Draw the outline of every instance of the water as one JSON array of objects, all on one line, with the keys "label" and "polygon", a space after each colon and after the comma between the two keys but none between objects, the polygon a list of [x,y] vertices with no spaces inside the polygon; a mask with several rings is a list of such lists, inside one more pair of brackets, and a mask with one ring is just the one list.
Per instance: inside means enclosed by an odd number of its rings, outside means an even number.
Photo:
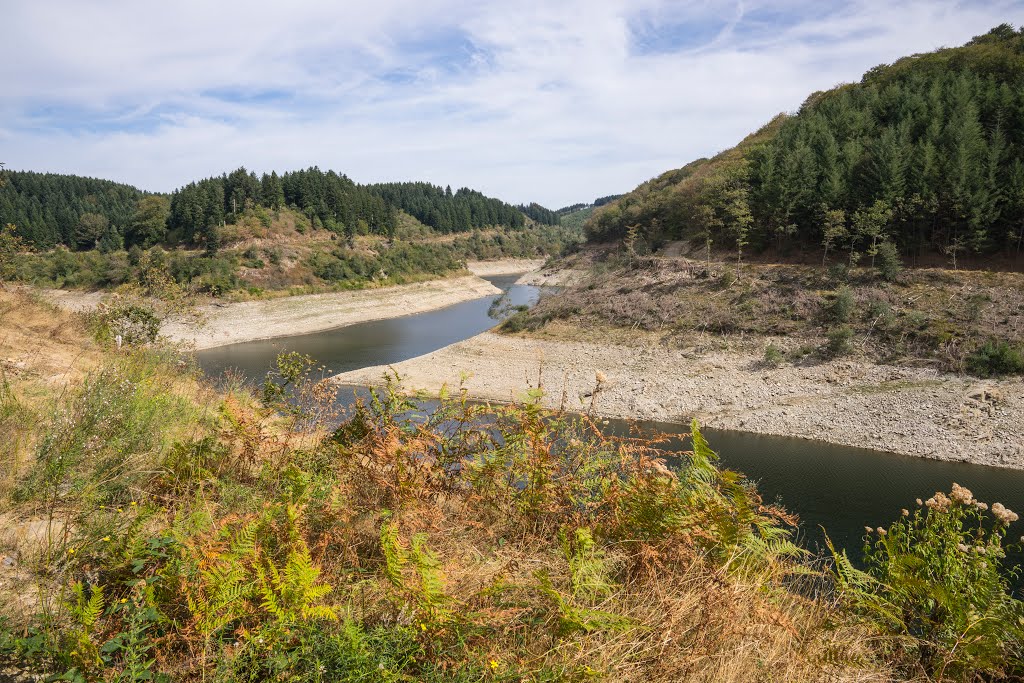
[{"label": "water", "polygon": [[[886,526],[900,514],[901,508],[913,509],[915,498],[926,499],[939,490],[948,492],[953,481],[970,488],[978,498],[990,503],[998,501],[1024,514],[1024,471],[913,458],[884,452],[884,437],[875,445],[879,450],[852,448],[793,438],[724,431],[708,430],[706,435],[726,467],[742,472],[756,482],[765,501],[778,502],[800,516],[802,539],[811,547],[821,546],[823,526],[836,544],[858,558],[865,526]],[[233,367],[252,379],[262,378],[278,352],[285,350],[309,354],[331,374],[379,364],[394,363],[431,352],[491,328],[497,322],[487,314],[494,299],[487,297],[439,310],[401,318],[364,323],[334,330],[268,341],[251,342],[201,351],[197,357],[206,374],[214,377]],[[509,304],[533,304],[539,295],[537,288],[513,284],[517,276],[487,278],[508,293]],[[638,425],[642,430],[677,434],[686,433],[688,426],[669,423],[643,422]],[[627,421],[610,420],[608,430],[623,434],[628,428]],[[1024,533],[1024,523],[1019,522],[1010,530],[1017,535]],[[672,446],[683,451],[690,446],[678,438]]]},{"label": "water", "polygon": [[[495,297],[484,297],[426,313],[357,324],[337,329],[290,337],[241,343],[202,351],[197,354],[199,364],[208,376],[219,376],[228,369],[235,369],[248,378],[262,378],[279,352],[286,350],[310,355],[332,375],[369,366],[395,363],[429,353],[482,332],[494,326],[497,321],[487,314]],[[514,284],[519,275],[486,278],[506,293],[508,305],[533,305],[541,293],[537,287]]]}]

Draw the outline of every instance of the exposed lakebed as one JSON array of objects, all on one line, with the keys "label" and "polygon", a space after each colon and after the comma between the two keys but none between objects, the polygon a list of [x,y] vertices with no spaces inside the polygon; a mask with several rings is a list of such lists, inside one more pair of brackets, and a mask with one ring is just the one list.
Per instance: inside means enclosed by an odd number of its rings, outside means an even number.
[{"label": "exposed lakebed", "polygon": [[[865,526],[886,525],[898,516],[901,508],[913,508],[915,498],[927,498],[938,490],[948,491],[954,481],[970,488],[981,501],[999,501],[1017,511],[1024,510],[1024,471],[953,462],[944,462],[800,439],[707,429],[706,435],[726,466],[742,472],[756,482],[766,501],[778,501],[801,517],[803,534],[812,547],[822,541],[822,526],[837,544],[858,556]],[[488,330],[497,323],[490,314],[493,298],[485,297],[425,313],[358,324],[317,333],[224,346],[196,353],[203,371],[214,378],[231,368],[254,380],[262,379],[278,353],[287,350],[310,355],[331,375],[363,367],[395,363],[425,354]],[[531,305],[540,294],[537,287],[515,284],[517,275],[485,278],[507,293],[505,305]],[[640,429],[684,434],[689,426],[675,423],[639,422]],[[608,430],[621,433],[629,427],[624,420],[608,420]],[[681,439],[671,445],[678,449],[688,448]],[[876,438],[865,430],[865,441]],[[340,395],[350,397],[352,392],[345,390]]]}]

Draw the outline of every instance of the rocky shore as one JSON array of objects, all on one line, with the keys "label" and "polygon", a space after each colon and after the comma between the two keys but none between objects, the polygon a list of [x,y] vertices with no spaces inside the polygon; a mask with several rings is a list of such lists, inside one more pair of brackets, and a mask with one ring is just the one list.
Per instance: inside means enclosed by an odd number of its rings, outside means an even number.
[{"label": "rocky shore", "polygon": [[[927,369],[891,366],[847,359],[825,362],[785,363],[778,367],[766,366],[759,348],[663,348],[654,340],[633,339],[632,343],[573,341],[562,338],[542,339],[485,333],[427,355],[394,365],[409,389],[439,390],[443,384],[457,385],[461,373],[469,375],[464,385],[474,398],[509,401],[541,385],[546,406],[580,410],[592,405],[603,416],[683,422],[693,416],[709,427],[810,439],[930,458],[1024,469],[1024,384],[1018,379],[986,382]],[[387,368],[379,366],[337,375],[336,382],[355,385],[379,384]]]}]

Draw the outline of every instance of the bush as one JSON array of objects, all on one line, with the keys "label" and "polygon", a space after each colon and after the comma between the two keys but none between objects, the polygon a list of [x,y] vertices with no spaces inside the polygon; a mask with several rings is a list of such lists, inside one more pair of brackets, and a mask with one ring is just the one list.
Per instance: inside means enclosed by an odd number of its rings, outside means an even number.
[{"label": "bush", "polygon": [[850,354],[853,351],[852,342],[854,335],[853,330],[847,326],[842,326],[828,331],[826,336],[827,342],[823,349],[823,353],[828,357],[837,357]]},{"label": "bush", "polygon": [[982,377],[987,377],[1014,374],[1024,374],[1024,354],[1017,348],[1005,341],[997,340],[990,340],[968,357],[966,362],[968,371],[972,374]]},{"label": "bush", "polygon": [[773,343],[769,343],[767,347],[765,348],[763,361],[764,365],[771,367],[778,367],[782,362],[784,358],[784,354],[781,348],[777,346]]},{"label": "bush", "polygon": [[1024,640],[1024,604],[1012,597],[1007,573],[1001,569],[1006,555],[1003,543],[1009,526],[1018,516],[998,503],[992,504],[990,516],[987,505],[975,500],[969,490],[953,483],[951,494],[937,493],[912,514],[905,510],[901,518],[887,528],[869,529],[865,547],[866,573],[854,570],[844,555],[835,556],[840,587],[852,608],[890,638],[891,653],[914,669],[923,668],[929,680],[991,680],[1022,673],[1020,666]]},{"label": "bush", "polygon": [[889,241],[885,241],[878,247],[875,259],[876,268],[879,275],[882,279],[888,282],[893,282],[902,270],[902,264],[896,245]]},{"label": "bush", "polygon": [[830,265],[828,269],[828,278],[834,282],[848,282],[850,269],[846,263],[841,262]]},{"label": "bush", "polygon": [[831,301],[827,305],[827,311],[829,316],[834,322],[845,323],[849,321],[852,315],[854,308],[854,299],[852,291],[848,286],[843,285],[836,289]]},{"label": "bush", "polygon": [[148,307],[132,303],[118,302],[108,307],[101,308],[96,317],[97,325],[95,335],[98,341],[105,343],[111,343],[118,336],[122,337],[122,342],[131,346],[150,344],[156,340],[161,324],[160,318]]}]

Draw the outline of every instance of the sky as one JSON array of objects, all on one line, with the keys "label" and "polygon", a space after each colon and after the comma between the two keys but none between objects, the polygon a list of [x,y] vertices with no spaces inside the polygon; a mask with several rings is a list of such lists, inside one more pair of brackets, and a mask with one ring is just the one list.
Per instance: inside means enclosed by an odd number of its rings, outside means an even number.
[{"label": "sky", "polygon": [[422,180],[455,188],[467,186],[516,204],[536,201],[553,208],[627,191],[661,172],[726,149],[782,111],[795,111],[809,93],[859,79],[866,69],[911,54],[961,44],[1001,23],[1024,24],[1024,0],[953,1],[833,0],[514,0],[235,1],[231,0],[34,0],[0,3],[0,158],[9,168],[85,175],[127,182],[147,190],[167,192],[195,180],[244,166],[259,173],[317,166],[342,172],[358,182]]}]

